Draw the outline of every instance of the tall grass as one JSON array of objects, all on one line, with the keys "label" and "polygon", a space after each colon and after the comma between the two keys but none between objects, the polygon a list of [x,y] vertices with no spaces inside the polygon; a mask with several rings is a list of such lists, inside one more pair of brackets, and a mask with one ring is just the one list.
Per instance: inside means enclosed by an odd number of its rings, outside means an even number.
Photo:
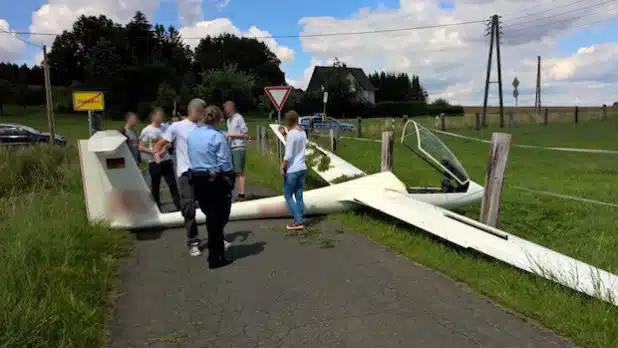
[{"label": "tall grass", "polygon": [[126,250],[126,234],[89,224],[86,218],[80,175],[80,170],[75,148],[39,146],[22,149],[0,151],[0,168],[2,175],[0,182],[0,312],[0,347],[102,347],[110,302],[110,296],[119,260]]}]

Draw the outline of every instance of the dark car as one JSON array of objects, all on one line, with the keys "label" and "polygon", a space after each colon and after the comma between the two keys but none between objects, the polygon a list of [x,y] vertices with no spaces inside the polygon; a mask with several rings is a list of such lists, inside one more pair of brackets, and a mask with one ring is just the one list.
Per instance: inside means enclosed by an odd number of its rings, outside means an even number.
[{"label": "dark car", "polygon": [[[0,124],[0,145],[26,146],[41,143],[50,143],[50,133],[41,132],[28,126],[17,124]],[[64,136],[56,135],[55,138],[55,143],[58,145],[66,145],[67,140]]]}]

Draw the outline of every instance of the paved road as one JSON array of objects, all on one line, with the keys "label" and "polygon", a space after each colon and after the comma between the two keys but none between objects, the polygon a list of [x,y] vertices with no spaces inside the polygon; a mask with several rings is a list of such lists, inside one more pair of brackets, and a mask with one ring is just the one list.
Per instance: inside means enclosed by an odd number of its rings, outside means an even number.
[{"label": "paved road", "polygon": [[350,231],[341,231],[328,222],[315,223],[313,230],[326,233],[324,238],[309,237],[304,244],[298,237],[284,238],[285,221],[269,220],[229,223],[226,239],[235,241],[229,253],[236,260],[232,265],[216,270],[208,270],[205,255],[195,258],[188,255],[184,242],[184,231],[177,229],[137,235],[133,255],[121,269],[121,287],[110,329],[109,347],[231,347],[238,348],[269,347],[369,347],[409,348],[524,347],[572,347],[571,343],[535,326],[464,289],[455,282],[388,251],[364,237]]}]

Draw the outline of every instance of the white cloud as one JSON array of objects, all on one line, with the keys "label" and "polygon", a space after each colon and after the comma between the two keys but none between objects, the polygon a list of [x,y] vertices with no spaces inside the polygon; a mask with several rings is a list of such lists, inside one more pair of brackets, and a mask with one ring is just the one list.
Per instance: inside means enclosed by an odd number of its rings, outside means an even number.
[{"label": "white cloud", "polygon": [[[199,38],[209,36],[216,36],[221,34],[228,33],[240,36],[251,37],[257,37],[259,41],[264,42],[269,49],[284,63],[294,60],[295,51],[286,46],[279,45],[274,38],[263,38],[270,36],[269,32],[260,29],[252,25],[246,32],[242,32],[228,18],[218,18],[210,21],[200,21],[191,26],[181,28],[179,30],[182,36],[186,38]],[[200,42],[196,39],[187,39],[187,44],[193,48]]]},{"label": "white cloud", "polygon": [[215,5],[217,9],[221,11],[222,10],[228,6],[230,4],[231,0],[223,0],[221,1]]},{"label": "white cloud", "polygon": [[180,23],[184,26],[189,26],[194,24],[202,19],[202,10],[203,0],[177,0],[177,5],[179,16]]},{"label": "white cloud", "polygon": [[[544,105],[572,104],[578,98],[578,102],[591,104],[610,103],[618,99],[618,86],[613,83],[618,77],[618,42],[586,47],[569,56],[560,56],[557,47],[558,40],[593,22],[615,18],[618,14],[618,4],[597,2],[592,6],[581,2],[557,7],[552,0],[535,1],[477,0],[454,0],[454,9],[441,9],[437,0],[400,0],[399,9],[388,9],[383,6],[373,9],[363,8],[349,18],[341,19],[330,17],[304,17],[299,22],[303,28],[301,35],[340,32],[361,32],[436,25],[487,19],[494,13],[501,13],[504,36],[501,41],[503,91],[505,105],[513,105],[511,82],[516,75],[520,81],[520,105],[534,105],[536,73],[536,56],[542,56],[542,88]],[[308,67],[311,71],[315,61],[336,57],[348,65],[362,67],[367,74],[379,69],[400,71],[417,74],[433,98],[445,97],[454,102],[473,105],[482,104],[489,38],[484,35],[485,23],[449,27],[358,35],[301,37],[302,48],[315,58]],[[489,104],[498,105],[497,85],[491,84]],[[309,79],[303,75],[303,80],[293,82],[305,88]],[[497,81],[496,64],[494,60],[491,81]]]},{"label": "white cloud", "polygon": [[[48,0],[46,4],[42,6],[32,14],[32,22],[29,28],[30,31],[36,33],[59,33],[65,30],[69,30],[80,15],[93,16],[98,16],[102,14],[114,21],[121,24],[125,24],[130,21],[136,11],[141,11],[149,18],[159,8],[160,0],[133,0],[129,1],[119,0],[100,0],[96,1],[88,0]],[[53,44],[54,36],[43,36],[31,35],[31,39],[35,42],[49,45]]]},{"label": "white cloud", "polygon": [[18,57],[25,45],[24,42],[14,37],[14,34],[8,34],[3,32],[11,32],[9,24],[6,20],[0,18],[0,28],[2,32],[0,35],[0,62],[6,62],[15,60]]}]

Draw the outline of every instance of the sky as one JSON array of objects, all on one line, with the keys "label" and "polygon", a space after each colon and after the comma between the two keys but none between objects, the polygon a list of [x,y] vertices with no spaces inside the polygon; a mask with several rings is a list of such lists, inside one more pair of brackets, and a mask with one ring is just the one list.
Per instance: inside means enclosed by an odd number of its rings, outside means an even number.
[{"label": "sky", "polygon": [[[516,76],[519,81],[519,105],[534,105],[537,68],[537,56],[541,56],[541,84],[543,105],[551,106],[612,104],[618,97],[618,0],[384,0],[317,0],[307,1],[261,0],[23,0],[16,2],[0,1],[0,60],[31,65],[41,61],[41,44],[51,46],[54,36],[26,35],[20,36],[35,45],[29,45],[1,31],[41,33],[57,33],[70,28],[78,16],[103,14],[119,23],[126,24],[137,10],[143,11],[152,22],[178,27],[188,45],[195,46],[202,36],[228,33],[259,38],[280,58],[287,82],[298,88],[306,88],[315,65],[330,65],[335,57],[352,67],[360,67],[368,74],[375,71],[403,72],[420,76],[421,82],[432,99],[445,98],[452,103],[467,105],[482,105],[490,39],[486,34],[486,21],[494,14],[499,14],[502,29],[501,46],[504,105],[514,105],[512,81]],[[489,105],[498,105],[498,85],[490,84]],[[495,58],[492,62],[491,81],[498,81]],[[333,33],[348,33],[344,35],[319,36]]]}]

